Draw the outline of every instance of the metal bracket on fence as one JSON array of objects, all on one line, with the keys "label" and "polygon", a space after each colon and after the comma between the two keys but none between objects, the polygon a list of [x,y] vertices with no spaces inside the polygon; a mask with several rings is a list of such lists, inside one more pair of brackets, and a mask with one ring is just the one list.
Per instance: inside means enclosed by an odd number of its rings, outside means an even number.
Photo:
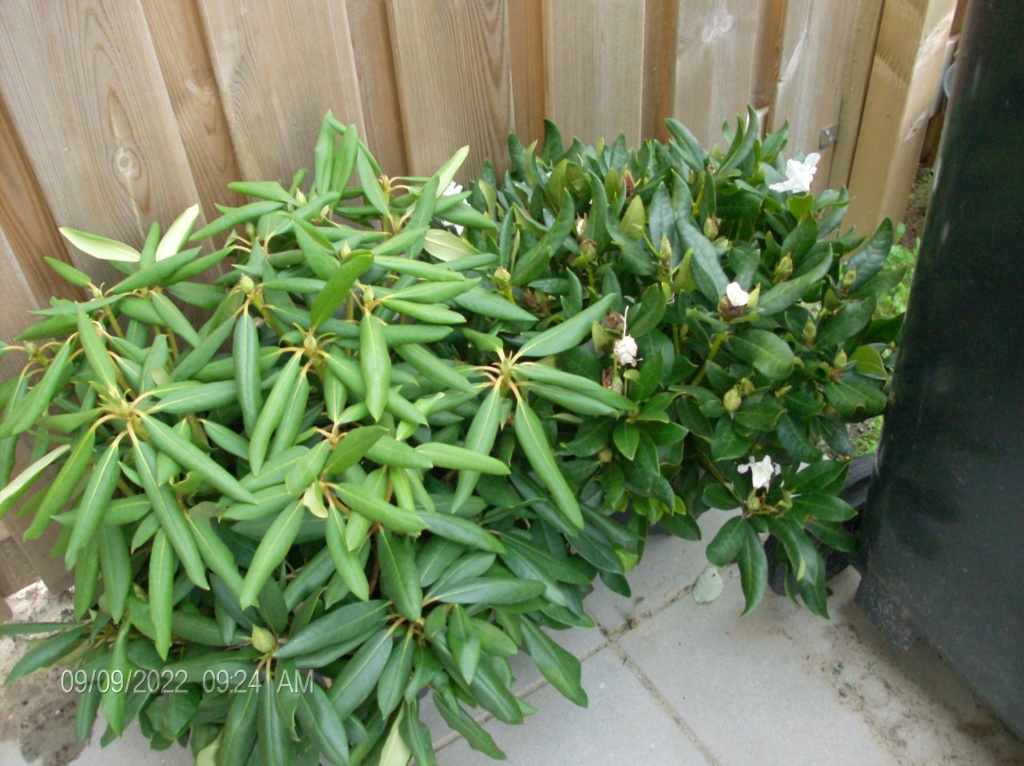
[{"label": "metal bracket on fence", "polygon": [[833,143],[837,141],[839,129],[839,123],[835,123],[822,129],[819,139],[819,149],[824,149]]}]

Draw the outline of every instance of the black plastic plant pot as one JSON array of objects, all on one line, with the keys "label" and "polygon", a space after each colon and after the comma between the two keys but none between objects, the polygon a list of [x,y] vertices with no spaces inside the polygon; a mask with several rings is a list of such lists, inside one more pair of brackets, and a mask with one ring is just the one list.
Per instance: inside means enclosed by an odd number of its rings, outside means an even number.
[{"label": "black plastic plant pot", "polygon": [[934,190],[924,234],[873,483],[870,488],[864,520],[868,568],[858,597],[895,644],[905,646],[918,634],[935,646],[1018,735],[1024,736],[1024,388],[1024,84],[1024,2],[976,2],[971,5],[954,82]]}]

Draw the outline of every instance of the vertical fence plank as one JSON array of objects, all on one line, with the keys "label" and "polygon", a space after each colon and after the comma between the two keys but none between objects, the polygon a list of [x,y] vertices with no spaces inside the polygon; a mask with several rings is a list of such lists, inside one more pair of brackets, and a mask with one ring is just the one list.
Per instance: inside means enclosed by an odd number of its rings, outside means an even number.
[{"label": "vertical fence plank", "polygon": [[[9,242],[4,229],[0,227],[0,273],[4,274],[3,284],[0,288],[0,296],[4,309],[0,313],[0,340],[9,343],[35,319],[26,312],[43,307],[45,303],[34,295],[33,287],[29,282]],[[18,351],[10,351],[0,358],[0,380],[5,381],[19,373],[26,361],[25,355]]]},{"label": "vertical fence plank", "polygon": [[226,184],[240,178],[220,95],[207,49],[200,16],[194,0],[141,0],[151,34],[153,44],[199,196],[198,200],[208,221],[219,215],[213,203],[236,205],[242,203],[241,196],[226,188]]},{"label": "vertical fence plank", "polygon": [[723,142],[721,127],[723,120],[732,121],[737,114],[744,115],[754,93],[755,59],[759,30],[759,5],[748,0],[686,0],[679,4],[678,35],[673,116],[685,124],[704,145]]},{"label": "vertical fence plank", "polygon": [[646,0],[644,38],[641,134],[643,138],[667,139],[668,133],[665,123],[665,118],[673,115],[673,108],[675,100],[676,80],[677,23],[679,18],[679,0]]},{"label": "vertical fence plank", "polygon": [[[0,524],[0,601],[6,596],[13,594],[36,581],[38,578],[31,564],[17,545],[6,526]],[[1,615],[0,622],[4,622]]]},{"label": "vertical fence plank", "polygon": [[200,3],[209,50],[227,118],[240,171],[246,179],[275,179],[287,184],[298,167],[310,168],[321,119],[329,108],[340,121],[356,124],[361,136],[365,132],[345,5],[327,0],[223,0]]},{"label": "vertical fence plank", "polygon": [[501,165],[506,153],[506,137],[514,128],[507,0],[482,0],[473,4],[443,0],[389,0],[389,14],[409,161],[414,174],[431,173],[462,145],[470,144],[470,156],[458,177],[464,180],[477,172],[488,158]]},{"label": "vertical fence plank", "polygon": [[924,140],[926,127],[956,6],[956,0],[907,0],[900,3],[885,3],[850,182],[851,192],[855,197],[846,221],[864,232],[871,230],[886,216],[898,222],[903,216]]},{"label": "vertical fence plank", "polygon": [[861,122],[884,0],[858,0],[847,60],[839,122],[840,127],[833,154],[828,183],[830,188],[837,188],[848,184]]},{"label": "vertical fence plank", "polygon": [[772,122],[779,127],[787,118],[790,123],[788,154],[820,152],[821,156],[812,189],[819,190],[827,187],[834,144],[819,149],[819,141],[823,129],[839,122],[847,54],[856,5],[848,0],[789,0],[787,4],[780,66]]},{"label": "vertical fence plank", "polygon": [[583,142],[592,143],[604,138],[610,142],[620,133],[624,133],[628,144],[635,146],[640,141],[643,82],[644,21],[645,9],[643,0],[545,0],[545,9],[546,104],[549,116],[556,121],[565,136],[578,136]]},{"label": "vertical fence plank", "polygon": [[[14,270],[22,272],[15,279],[27,279],[27,290],[37,302],[44,303],[51,294],[67,298],[79,297],[77,291],[57,276],[42,259],[47,256],[70,262],[69,253],[53,219],[4,103],[0,100],[0,237],[4,238],[5,274],[11,275]],[[9,341],[11,336],[5,335],[4,339]]]},{"label": "vertical fence plank", "polygon": [[545,101],[545,95],[543,7],[542,0],[513,0],[508,7],[509,40],[515,121],[515,133],[528,146],[533,140],[542,140],[544,131],[543,120],[547,115]]},{"label": "vertical fence plank", "polygon": [[386,174],[391,176],[408,174],[409,168],[405,149],[396,71],[391,45],[391,36],[385,0],[346,0],[354,61],[356,69],[366,135],[364,139]]},{"label": "vertical fence plank", "polygon": [[[139,4],[100,0],[70,0],[58,3],[12,0],[4,4],[4,22],[0,27],[0,90],[51,211],[57,223],[140,244],[151,220],[171,221],[198,196]],[[113,273],[89,258],[75,254],[74,260],[93,274]]]}]

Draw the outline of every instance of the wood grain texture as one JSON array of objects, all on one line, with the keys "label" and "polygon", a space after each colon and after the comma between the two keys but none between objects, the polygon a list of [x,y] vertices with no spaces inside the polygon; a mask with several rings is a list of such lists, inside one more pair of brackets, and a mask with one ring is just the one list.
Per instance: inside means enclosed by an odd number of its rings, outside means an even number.
[{"label": "wood grain texture", "polygon": [[409,167],[405,149],[396,71],[392,53],[390,28],[385,0],[345,0],[347,12],[366,134],[364,139],[386,174],[390,176],[408,174]]},{"label": "wood grain texture", "polygon": [[5,245],[11,255],[9,266],[22,272],[28,284],[29,292],[37,302],[45,303],[50,295],[71,298],[80,297],[80,293],[61,279],[45,264],[44,257],[49,256],[70,263],[70,255],[54,221],[4,103],[0,100],[0,236],[5,236]]},{"label": "wood grain texture", "polygon": [[[47,303],[46,297],[37,298],[38,285],[34,289],[16,256],[5,233],[4,229],[0,228],[0,270],[5,276],[0,292],[0,301],[3,301],[4,310],[0,312],[0,339],[10,344],[18,334],[36,320],[27,311],[43,308]],[[0,357],[0,380],[5,381],[19,373],[27,360],[26,356],[19,351],[11,351]]]},{"label": "wood grain texture", "polygon": [[679,0],[646,0],[645,15],[641,133],[643,138],[667,140],[668,134],[664,119],[672,115],[674,101],[676,77],[676,56],[679,13]]},{"label": "wood grain texture", "polygon": [[226,188],[227,183],[241,179],[219,91],[206,45],[202,22],[195,0],[141,0],[166,88],[206,220],[211,220],[219,215],[213,204],[242,205],[242,196]]},{"label": "wood grain texture", "polygon": [[[33,567],[17,544],[12,535],[0,540],[0,598],[11,595],[36,581],[38,578]],[[4,621],[2,615],[2,608],[0,608],[0,622]]]},{"label": "wood grain texture", "polygon": [[[41,579],[52,593],[61,593],[73,584],[73,573],[66,571],[63,559],[50,557],[50,552],[57,542],[58,536],[57,524],[51,524],[38,540],[23,540],[23,534],[32,522],[32,515],[19,516],[22,506],[34,494],[31,490],[27,496],[18,501],[12,510],[4,517],[4,523],[11,534],[10,538],[21,552],[32,571],[24,573],[24,585]],[[16,476],[32,462],[31,452],[27,438],[20,438],[16,450],[16,464],[12,475]],[[52,465],[39,478],[35,487],[43,488],[52,481],[59,471]]]},{"label": "wood grain texture", "polygon": [[758,36],[754,68],[754,84],[752,103],[757,109],[768,108],[768,130],[773,130],[781,126],[773,123],[773,108],[775,104],[781,62],[783,37],[786,13],[786,0],[759,0]]},{"label": "wood grain texture", "polygon": [[[32,0],[10,0],[4,4],[0,38],[0,90],[55,222],[140,245],[151,220],[169,223],[198,197],[140,5],[110,0],[70,0],[58,3],[39,3]],[[112,272],[90,258],[75,253],[72,260],[95,276]]]},{"label": "wood grain texture", "polygon": [[834,147],[828,182],[829,188],[838,188],[848,184],[861,123],[884,0],[858,0],[845,69],[842,99],[840,110],[838,139]]},{"label": "wood grain texture", "polygon": [[541,141],[544,133],[543,119],[547,116],[545,101],[545,92],[543,8],[543,0],[512,0],[508,6],[508,16],[513,96],[516,135],[527,145],[536,140]]},{"label": "wood grain texture", "polygon": [[645,2],[641,0],[545,0],[544,8],[546,69],[545,76],[545,101],[548,114],[559,126],[565,137],[576,136],[586,143],[595,143],[603,137],[610,142],[620,133],[624,134],[628,144],[634,146],[639,143],[641,132]]},{"label": "wood grain texture", "polygon": [[431,174],[463,145],[470,145],[470,155],[457,177],[462,183],[477,173],[488,158],[501,165],[507,153],[507,136],[515,127],[512,99],[511,61],[506,0],[387,0],[409,162],[414,174]]},{"label": "wood grain texture", "polygon": [[362,136],[365,130],[345,4],[329,0],[199,0],[207,42],[241,174],[247,180],[276,179],[287,186],[296,170],[302,166],[312,170],[313,152],[323,115],[330,109],[340,121],[356,125]]},{"label": "wood grain texture", "polygon": [[850,31],[857,5],[849,0],[790,0],[787,4],[779,75],[776,88],[773,123],[778,126],[788,119],[790,127],[787,155],[821,153],[812,190],[821,191],[828,186],[829,173],[835,144],[820,150],[819,141],[822,129],[839,122],[847,57],[850,41]]},{"label": "wood grain texture", "polygon": [[924,141],[926,127],[956,6],[956,0],[892,0],[885,3],[850,181],[850,189],[855,198],[845,221],[868,233],[885,217],[898,221],[903,217]]},{"label": "wood grain texture", "polygon": [[724,120],[734,123],[736,115],[745,115],[747,105],[752,101],[755,84],[755,59],[759,30],[759,5],[748,0],[687,0],[679,4],[678,33],[676,53],[675,87],[672,116],[686,124],[702,144],[709,146],[723,143],[721,127]]}]

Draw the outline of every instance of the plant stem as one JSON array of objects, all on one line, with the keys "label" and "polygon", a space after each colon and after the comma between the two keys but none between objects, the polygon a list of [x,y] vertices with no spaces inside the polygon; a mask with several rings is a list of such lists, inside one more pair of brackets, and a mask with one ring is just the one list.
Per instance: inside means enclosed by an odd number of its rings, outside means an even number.
[{"label": "plant stem", "polygon": [[706,373],[707,366],[715,357],[722,343],[728,335],[728,331],[724,331],[717,334],[713,342],[705,361],[696,377],[690,384],[696,386],[702,381]]}]

